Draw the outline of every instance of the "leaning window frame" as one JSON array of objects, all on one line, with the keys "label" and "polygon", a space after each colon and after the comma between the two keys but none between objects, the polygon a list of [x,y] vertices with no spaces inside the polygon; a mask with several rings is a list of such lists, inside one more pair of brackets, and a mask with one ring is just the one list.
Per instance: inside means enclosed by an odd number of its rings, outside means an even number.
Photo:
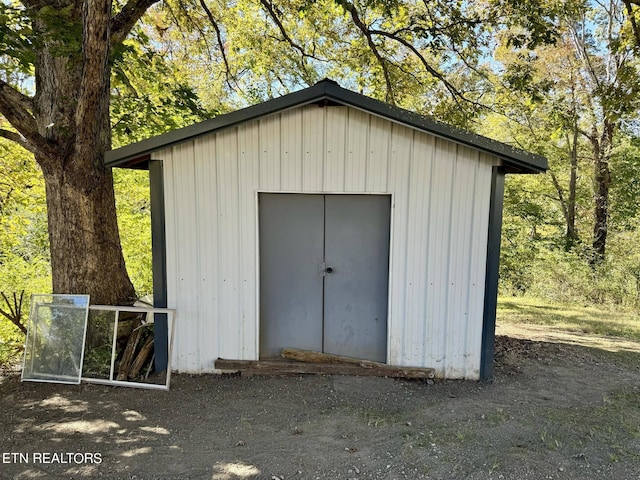
[{"label": "leaning window frame", "polygon": [[[27,334],[25,340],[25,344],[21,377],[21,381],[28,381],[50,383],[77,384],[81,383],[84,359],[84,355],[90,296],[77,294],[32,294],[31,299],[30,313],[27,328]],[[77,375],[67,375],[42,372],[34,372],[34,366],[36,351],[39,335],[39,327],[40,320],[39,311],[42,307],[69,309],[83,311],[82,317],[78,317],[82,323],[82,328],[81,347],[77,361],[78,367]],[[30,368],[27,370],[27,362],[30,362]],[[45,337],[50,336],[50,331]],[[78,335],[78,342],[81,336]],[[53,328],[53,323],[49,328]]]},{"label": "leaning window frame", "polygon": [[[96,384],[118,386],[130,387],[168,391],[170,386],[172,350],[176,310],[165,308],[142,307],[126,306],[90,305],[88,310],[115,312],[114,333],[112,341],[111,362],[109,379],[103,379],[87,377],[81,377],[83,382]],[[154,384],[150,383],[116,380],[114,378],[115,370],[117,331],[120,312],[154,314],[167,314],[167,341],[168,355],[165,384]]]}]

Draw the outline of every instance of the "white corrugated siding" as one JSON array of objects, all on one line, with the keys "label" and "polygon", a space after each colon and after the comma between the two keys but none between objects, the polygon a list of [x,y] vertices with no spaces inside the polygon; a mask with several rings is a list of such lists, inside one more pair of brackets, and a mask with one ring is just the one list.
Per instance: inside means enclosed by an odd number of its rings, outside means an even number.
[{"label": "white corrugated siding", "polygon": [[439,376],[450,378],[479,378],[491,168],[498,160],[474,150],[348,107],[307,106],[276,114],[156,152],[152,158],[164,161],[167,241],[168,306],[177,309],[177,326],[173,354],[173,368],[183,372],[213,372],[215,358],[258,359],[258,261],[257,192],[392,193],[393,202],[390,263],[388,362],[397,365],[434,367]]}]

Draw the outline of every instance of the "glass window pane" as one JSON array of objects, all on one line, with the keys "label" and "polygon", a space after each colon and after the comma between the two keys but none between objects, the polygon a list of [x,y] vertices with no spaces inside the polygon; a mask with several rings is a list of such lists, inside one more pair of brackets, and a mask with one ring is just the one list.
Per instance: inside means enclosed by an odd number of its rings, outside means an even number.
[{"label": "glass window pane", "polygon": [[90,378],[106,380],[111,380],[111,369],[112,359],[114,330],[116,322],[116,311],[100,310],[90,309],[88,319],[84,358],[83,378]]},{"label": "glass window pane", "polygon": [[32,295],[31,306],[25,350],[22,376],[22,380],[59,382],[66,383],[80,383],[82,372],[84,345],[89,303],[89,295]]}]

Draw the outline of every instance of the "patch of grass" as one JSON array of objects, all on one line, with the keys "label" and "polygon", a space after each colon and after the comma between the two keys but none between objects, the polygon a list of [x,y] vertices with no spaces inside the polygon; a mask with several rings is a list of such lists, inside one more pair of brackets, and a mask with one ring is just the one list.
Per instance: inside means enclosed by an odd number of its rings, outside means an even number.
[{"label": "patch of grass", "polygon": [[482,419],[486,421],[489,425],[495,426],[499,425],[509,420],[509,413],[502,408],[498,407],[498,408],[482,415]]},{"label": "patch of grass", "polygon": [[355,414],[362,417],[370,427],[378,427],[400,423],[401,419],[400,412],[394,410],[388,411],[381,411],[377,409],[366,408],[364,407],[356,409]]},{"label": "patch of grass", "polygon": [[7,320],[1,317],[0,318],[0,365],[10,365],[20,361],[22,354],[22,348],[26,337],[13,325]]},{"label": "patch of grass", "polygon": [[640,314],[616,311],[589,306],[552,303],[537,298],[525,297],[499,297],[498,302],[497,321],[503,323],[544,325],[570,332],[618,337],[636,341],[640,341]]},{"label": "patch of grass", "polygon": [[601,405],[594,407],[572,408],[546,408],[537,412],[540,443],[550,450],[559,450],[565,447],[577,451],[605,452],[611,462],[639,457],[635,446],[640,438],[640,391],[636,388],[630,388],[615,392],[604,399]]}]

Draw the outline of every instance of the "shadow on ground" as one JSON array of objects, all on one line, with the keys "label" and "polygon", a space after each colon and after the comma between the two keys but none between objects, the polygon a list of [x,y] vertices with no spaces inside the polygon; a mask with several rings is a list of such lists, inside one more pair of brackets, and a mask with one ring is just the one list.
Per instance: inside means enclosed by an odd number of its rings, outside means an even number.
[{"label": "shadow on ground", "polygon": [[640,353],[626,351],[617,353],[582,346],[499,337],[496,348],[496,378],[491,384],[462,381],[423,382],[366,377],[310,376],[287,378],[253,378],[175,375],[170,393],[84,384],[77,386],[21,382],[15,373],[0,378],[0,478],[229,479],[446,479],[637,478],[640,467]]}]

